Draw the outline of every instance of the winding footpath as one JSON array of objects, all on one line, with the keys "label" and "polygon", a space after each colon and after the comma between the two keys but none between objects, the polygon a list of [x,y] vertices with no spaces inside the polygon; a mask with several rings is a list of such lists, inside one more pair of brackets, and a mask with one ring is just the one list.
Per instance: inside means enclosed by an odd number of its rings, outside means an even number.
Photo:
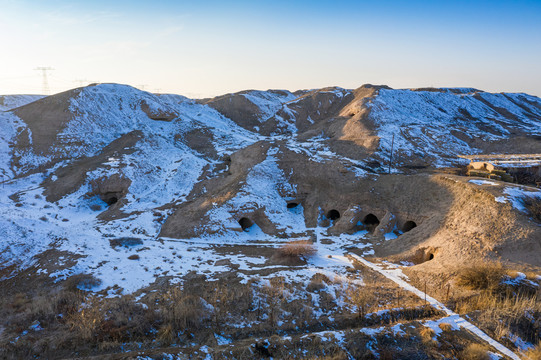
[{"label": "winding footpath", "polygon": [[476,326],[448,308],[442,303],[420,290],[411,285],[399,276],[400,270],[392,269],[393,270],[386,269],[381,266],[370,262],[355,254],[348,254],[350,256],[364,265],[381,274],[402,288],[413,293],[419,297],[426,300],[429,303],[435,308],[443,311],[448,315],[453,317],[458,326],[468,330],[489,344],[501,353],[510,358],[516,360],[521,360],[521,358],[512,351],[492,338]]}]

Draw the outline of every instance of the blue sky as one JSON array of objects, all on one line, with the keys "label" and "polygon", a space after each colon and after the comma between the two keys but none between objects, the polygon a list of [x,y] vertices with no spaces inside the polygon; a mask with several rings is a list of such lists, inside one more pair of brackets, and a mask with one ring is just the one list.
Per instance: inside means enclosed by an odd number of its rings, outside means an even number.
[{"label": "blue sky", "polygon": [[541,1],[241,1],[76,1],[0,0],[0,93],[41,93],[41,79],[34,67],[50,66],[55,69],[49,76],[50,91],[57,92],[78,86],[78,80],[125,83],[152,91],[179,93],[193,97],[205,97],[246,89],[284,88],[292,90],[336,85],[353,89],[365,83],[386,84],[394,88],[460,86],[474,87],[489,91],[525,92],[541,96]]}]

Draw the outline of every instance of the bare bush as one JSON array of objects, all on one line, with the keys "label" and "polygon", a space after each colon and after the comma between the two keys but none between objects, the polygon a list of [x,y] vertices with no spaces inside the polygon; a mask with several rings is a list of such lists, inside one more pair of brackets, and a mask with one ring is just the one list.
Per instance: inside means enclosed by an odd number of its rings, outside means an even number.
[{"label": "bare bush", "polygon": [[266,302],[268,306],[268,318],[270,325],[274,328],[278,320],[278,318],[281,312],[281,308],[282,304],[285,300],[285,279],[282,277],[274,277],[269,280],[269,285],[262,287],[261,292],[265,297]]},{"label": "bare bush", "polygon": [[525,196],[522,200],[524,206],[535,220],[539,222],[541,222],[541,198],[539,197],[533,197]]},{"label": "bare bush", "polygon": [[453,329],[451,324],[447,323],[441,323],[440,322],[439,327],[442,331],[447,332],[451,331]]},{"label": "bare bush", "polygon": [[497,339],[505,339],[511,333],[517,334],[526,341],[535,342],[541,330],[541,323],[535,320],[541,318],[541,300],[535,295],[512,292],[483,291],[481,295],[464,299],[457,303],[455,311],[461,314],[468,313],[479,310],[481,311],[477,318],[478,324],[489,332]]},{"label": "bare bush", "polygon": [[89,290],[101,284],[101,280],[97,278],[90,274],[77,274],[68,278],[64,283],[64,289],[75,292],[79,290]]},{"label": "bare bush", "polygon": [[374,302],[374,297],[372,293],[363,287],[357,286],[353,284],[349,284],[345,292],[346,296],[345,300],[349,303],[354,307],[359,318],[364,317],[367,312],[370,303]]},{"label": "bare bush", "polygon": [[420,329],[419,333],[424,344],[426,345],[430,345],[432,344],[434,340],[433,339],[435,335],[435,331],[432,329],[428,327],[424,327],[424,326]]},{"label": "bare bush", "polygon": [[198,329],[202,324],[202,320],[207,317],[206,310],[200,297],[188,294],[182,291],[181,287],[176,287],[171,289],[164,295],[160,305],[166,324],[170,324],[173,330],[178,331],[186,329]]},{"label": "bare bush", "polygon": [[312,276],[310,283],[307,285],[306,290],[310,292],[316,292],[321,290],[325,288],[326,284],[330,284],[331,282],[327,276],[321,273],[317,273]]},{"label": "bare bush", "polygon": [[527,359],[536,360],[541,360],[541,340],[540,340],[535,347],[528,349],[525,353],[525,355]]},{"label": "bare bush", "polygon": [[491,290],[498,287],[505,273],[505,271],[501,263],[494,262],[490,263],[481,263],[464,269],[460,272],[457,280],[457,284],[466,288],[474,290]]},{"label": "bare bush", "polygon": [[461,353],[459,358],[462,360],[488,360],[490,359],[490,355],[488,354],[486,346],[475,343],[471,343],[473,344],[468,345]]},{"label": "bare bush", "polygon": [[278,249],[278,254],[283,257],[298,258],[303,260],[307,260],[310,257],[316,254],[317,251],[312,242],[308,240],[299,240],[293,241],[287,243]]},{"label": "bare bush", "polygon": [[66,323],[78,338],[84,341],[88,341],[95,340],[97,335],[98,330],[104,321],[104,317],[99,305],[99,300],[93,297],[87,299],[86,303],[80,306],[79,310],[69,315],[66,319]]},{"label": "bare bush", "polygon": [[528,169],[522,169],[518,168],[511,172],[514,178],[518,184],[534,185],[538,182],[541,181],[541,177],[534,172]]}]

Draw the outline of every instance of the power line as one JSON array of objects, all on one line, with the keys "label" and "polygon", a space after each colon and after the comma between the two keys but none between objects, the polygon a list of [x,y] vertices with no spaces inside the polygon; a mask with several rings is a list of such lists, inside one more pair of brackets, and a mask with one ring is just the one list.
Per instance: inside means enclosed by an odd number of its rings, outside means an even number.
[{"label": "power line", "polygon": [[50,71],[55,70],[51,67],[38,67],[33,70],[37,70],[42,72],[42,90],[44,95],[49,95],[49,88],[47,76],[47,71]]}]

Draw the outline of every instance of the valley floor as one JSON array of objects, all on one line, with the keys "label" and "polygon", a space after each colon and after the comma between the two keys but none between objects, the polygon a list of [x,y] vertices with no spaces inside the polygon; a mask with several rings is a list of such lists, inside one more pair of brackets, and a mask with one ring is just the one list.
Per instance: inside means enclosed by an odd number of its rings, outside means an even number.
[{"label": "valley floor", "polygon": [[[3,282],[2,316],[6,321],[1,333],[3,357],[41,356],[56,358],[79,357],[156,359],[173,358],[241,359],[246,358],[311,358],[334,359],[383,358],[468,358],[475,353],[494,359],[521,359],[516,353],[534,346],[509,333],[503,344],[489,335],[491,329],[480,329],[468,314],[459,315],[426,293],[414,287],[402,270],[413,264],[396,264],[368,260],[373,253],[374,239],[364,231],[353,235],[327,236],[325,228],[310,229],[313,241],[298,241],[288,244],[262,241],[222,245],[218,242],[164,239],[152,240],[172,255],[165,264],[175,261],[188,269],[180,279],[165,271],[145,288],[129,293],[117,286],[105,287],[91,275],[80,275],[36,289],[31,285],[41,283],[39,278],[29,281],[28,276],[44,276],[48,271],[46,257],[24,273]],[[126,257],[137,255],[136,264],[145,257],[148,242],[118,239],[110,245]],[[447,298],[446,303],[455,307],[459,299]],[[69,265],[69,252],[64,255]],[[173,260],[176,252],[179,260]]]}]

